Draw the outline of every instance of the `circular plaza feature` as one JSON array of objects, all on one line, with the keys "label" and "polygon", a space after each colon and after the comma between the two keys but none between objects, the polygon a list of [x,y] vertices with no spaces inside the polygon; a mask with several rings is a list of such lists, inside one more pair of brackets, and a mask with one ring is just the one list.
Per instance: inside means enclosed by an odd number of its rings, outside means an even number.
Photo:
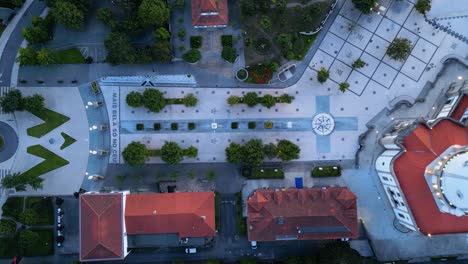
[{"label": "circular plaza feature", "polygon": [[319,135],[324,136],[331,134],[333,132],[335,125],[334,119],[333,118],[330,114],[326,113],[319,113],[313,118],[312,125],[314,132]]},{"label": "circular plaza feature", "polygon": [[0,147],[0,162],[2,162],[6,161],[12,157],[15,153],[18,147],[18,137],[14,129],[8,124],[0,121],[0,136],[3,143]]}]

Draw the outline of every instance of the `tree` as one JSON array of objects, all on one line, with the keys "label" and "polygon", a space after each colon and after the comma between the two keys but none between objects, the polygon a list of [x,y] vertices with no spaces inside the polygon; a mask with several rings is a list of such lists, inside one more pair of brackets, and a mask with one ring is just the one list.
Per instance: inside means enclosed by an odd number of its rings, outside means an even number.
[{"label": "tree", "polygon": [[360,59],[355,60],[352,64],[352,67],[355,69],[357,69],[365,67],[367,65],[366,62],[359,58]]},{"label": "tree", "polygon": [[421,14],[425,15],[429,10],[430,12],[431,6],[431,0],[418,0],[415,5],[415,9]]},{"label": "tree", "polygon": [[323,67],[321,67],[319,71],[317,73],[317,79],[321,84],[322,82],[322,84],[326,82],[329,77],[329,71],[327,70]]},{"label": "tree", "polygon": [[172,8],[183,9],[185,6],[185,0],[173,0],[172,4]]},{"label": "tree", "polygon": [[201,59],[201,54],[199,50],[197,49],[192,49],[183,54],[182,58],[186,61],[190,63],[194,63]]},{"label": "tree", "polygon": [[136,52],[132,45],[131,45],[129,37],[126,34],[117,32],[111,32],[106,38],[104,43],[107,50],[107,54],[106,61],[113,65],[120,64],[132,64],[136,62]]},{"label": "tree", "polygon": [[247,142],[242,146],[243,162],[245,164],[252,167],[256,167],[260,166],[263,162],[265,156],[262,141],[259,139],[252,139]]},{"label": "tree", "polygon": [[337,264],[346,263],[365,263],[363,258],[359,254],[359,253],[354,250],[350,247],[348,243],[338,242],[327,244],[326,243],[325,247],[318,252],[316,257],[317,259],[317,263]]},{"label": "tree", "polygon": [[143,0],[113,0],[113,2],[114,2],[118,5],[125,11],[128,13],[130,13],[136,10],[140,5],[142,1]]},{"label": "tree", "polygon": [[126,97],[126,103],[131,107],[139,107],[143,106],[143,97],[141,93],[135,91],[131,91],[133,92],[128,93]]},{"label": "tree", "polygon": [[255,2],[251,0],[241,0],[240,3],[241,10],[242,16],[247,17],[255,15],[256,11],[256,9]]},{"label": "tree", "polygon": [[57,58],[55,53],[51,50],[46,48],[43,48],[37,52],[37,61],[39,65],[43,65],[45,66],[52,65],[57,63]]},{"label": "tree", "polygon": [[271,29],[272,25],[272,23],[271,19],[267,16],[266,15],[262,15],[260,21],[260,25],[263,30],[268,31]]},{"label": "tree", "polygon": [[292,38],[291,34],[281,33],[275,38],[276,42],[279,46],[283,53],[285,54],[290,50],[292,49]]},{"label": "tree", "polygon": [[164,63],[167,63],[171,61],[172,57],[172,47],[171,43],[168,39],[167,41],[160,41],[156,42],[153,48],[153,56],[152,56],[154,60]]},{"label": "tree", "polygon": [[143,93],[143,105],[148,109],[153,112],[159,113],[166,105],[166,101],[163,94],[159,90],[153,89],[146,89]]},{"label": "tree", "polygon": [[228,97],[227,102],[230,106],[232,106],[240,103],[241,102],[241,98],[238,96],[232,95]]},{"label": "tree", "polygon": [[228,162],[235,164],[241,164],[243,160],[243,153],[242,149],[243,149],[241,145],[233,142],[231,142],[229,146],[225,149],[226,158]]},{"label": "tree", "polygon": [[31,209],[26,209],[26,210],[20,213],[19,216],[19,220],[22,224],[30,226],[31,225],[35,225],[37,222],[38,215],[35,210]]},{"label": "tree", "polygon": [[156,29],[153,34],[156,40],[169,40],[171,36],[170,32],[164,27],[160,27]]},{"label": "tree", "polygon": [[222,54],[221,54],[223,59],[231,63],[234,63],[238,55],[237,54],[236,49],[230,46],[224,46],[222,50]]},{"label": "tree", "polygon": [[35,15],[32,19],[32,26],[23,28],[22,32],[23,36],[28,42],[30,44],[41,44],[47,42],[50,38],[53,28],[54,24],[52,16],[49,15],[44,19]]},{"label": "tree", "polygon": [[339,84],[339,90],[344,93],[349,87],[350,86],[349,83],[345,82],[343,82]]},{"label": "tree", "polygon": [[38,233],[35,232],[28,229],[24,230],[25,231],[20,232],[18,240],[18,246],[23,249],[30,248],[34,248],[40,242],[40,238]]},{"label": "tree", "polygon": [[99,21],[106,25],[111,26],[109,27],[114,27],[116,22],[115,19],[115,18],[110,8],[99,8],[97,11],[96,16]]},{"label": "tree", "polygon": [[79,30],[83,28],[84,22],[84,17],[83,10],[80,10],[77,6],[70,2],[66,1],[57,1],[54,5],[52,10],[53,16],[57,22],[62,24],[71,29],[75,30]]},{"label": "tree", "polygon": [[276,145],[274,143],[270,143],[265,145],[264,146],[264,151],[265,155],[268,159],[272,159],[277,157],[278,153],[278,149]]},{"label": "tree", "polygon": [[33,94],[35,95],[29,96],[24,98],[24,109],[27,111],[36,115],[43,113],[45,109],[44,98],[43,96],[38,94]]},{"label": "tree", "polygon": [[373,7],[374,9],[376,2],[376,0],[352,0],[353,3],[355,7],[363,13],[366,14],[370,14]]},{"label": "tree", "polygon": [[134,141],[127,145],[127,146],[122,153],[123,158],[127,164],[128,163],[131,166],[135,167],[144,165],[147,157],[148,157],[148,151],[145,145],[139,142]]},{"label": "tree", "polygon": [[409,39],[403,38],[395,38],[392,43],[388,46],[386,53],[388,56],[394,60],[400,61],[404,61],[409,55],[411,51],[412,45],[411,41]]},{"label": "tree", "polygon": [[21,91],[15,89],[9,91],[1,97],[0,101],[0,105],[3,111],[7,113],[11,113],[15,111],[23,111],[24,109],[24,101],[22,97]]},{"label": "tree", "polygon": [[165,162],[169,164],[174,165],[179,163],[182,161],[184,153],[182,148],[175,142],[167,142],[162,146],[161,151],[161,159]]},{"label": "tree", "polygon": [[20,47],[19,50],[19,55],[16,61],[20,63],[20,65],[24,66],[29,65],[36,65],[38,64],[37,53],[31,46],[29,46],[25,48]]},{"label": "tree", "polygon": [[26,189],[27,185],[29,185],[32,189],[36,190],[42,188],[43,179],[40,177],[33,175],[29,174],[25,174],[15,173],[13,174],[9,174],[4,177],[1,181],[1,185],[2,184],[4,188],[13,188],[18,192],[27,190]]},{"label": "tree", "polygon": [[198,149],[196,147],[192,146],[191,146],[188,148],[183,150],[184,157],[185,156],[191,158],[196,158],[198,155]]},{"label": "tree", "polygon": [[286,140],[280,140],[277,145],[278,149],[278,157],[283,161],[288,161],[299,158],[300,151],[301,151],[299,147],[290,141]]},{"label": "tree", "polygon": [[193,107],[197,105],[198,101],[198,99],[191,93],[187,94],[183,99],[183,104],[187,107]]},{"label": "tree", "polygon": [[14,235],[16,231],[16,224],[14,220],[8,219],[1,219],[0,222],[0,235],[6,235],[11,236],[9,235]]},{"label": "tree", "polygon": [[263,97],[261,101],[261,104],[265,107],[269,109],[275,105],[276,103],[276,98],[271,95],[268,94],[264,96]]},{"label": "tree", "polygon": [[138,16],[141,22],[148,26],[161,26],[168,22],[169,19],[170,9],[166,3],[162,0],[143,0],[138,9]]},{"label": "tree", "polygon": [[295,98],[295,97],[285,93],[286,94],[284,94],[279,97],[279,101],[280,103],[284,103],[291,104],[292,102]]},{"label": "tree", "polygon": [[259,101],[259,99],[257,93],[253,92],[249,92],[243,96],[243,102],[249,107],[253,107],[257,105]]}]

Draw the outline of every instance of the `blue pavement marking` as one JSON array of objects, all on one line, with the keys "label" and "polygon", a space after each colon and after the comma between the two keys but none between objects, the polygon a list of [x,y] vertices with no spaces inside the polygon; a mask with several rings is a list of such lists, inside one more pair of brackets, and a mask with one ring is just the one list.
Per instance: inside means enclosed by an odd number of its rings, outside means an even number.
[{"label": "blue pavement marking", "polygon": [[329,96],[316,96],[316,113],[329,113],[330,111],[330,100]]},{"label": "blue pavement marking", "polygon": [[330,136],[317,136],[316,139],[316,151],[319,153],[329,153],[331,149],[331,147]]},{"label": "blue pavement marking", "polygon": [[357,131],[358,129],[358,121],[357,117],[336,117],[334,118],[335,122],[335,130],[338,131]]}]

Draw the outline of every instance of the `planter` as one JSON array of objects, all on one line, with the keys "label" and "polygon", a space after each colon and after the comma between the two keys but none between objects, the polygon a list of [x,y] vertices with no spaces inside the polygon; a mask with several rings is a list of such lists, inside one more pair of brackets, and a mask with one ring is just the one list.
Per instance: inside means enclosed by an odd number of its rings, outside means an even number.
[{"label": "planter", "polygon": [[247,70],[243,68],[244,69],[239,69],[236,74],[236,78],[240,81],[242,81],[242,82],[248,79],[249,75]]}]

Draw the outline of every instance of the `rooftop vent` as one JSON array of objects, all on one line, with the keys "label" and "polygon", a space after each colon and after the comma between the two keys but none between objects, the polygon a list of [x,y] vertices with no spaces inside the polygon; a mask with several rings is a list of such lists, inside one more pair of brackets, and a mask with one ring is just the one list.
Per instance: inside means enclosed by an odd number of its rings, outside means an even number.
[{"label": "rooftop vent", "polygon": [[154,209],[152,212],[153,215],[156,215],[157,213],[156,209],[155,211]]}]

